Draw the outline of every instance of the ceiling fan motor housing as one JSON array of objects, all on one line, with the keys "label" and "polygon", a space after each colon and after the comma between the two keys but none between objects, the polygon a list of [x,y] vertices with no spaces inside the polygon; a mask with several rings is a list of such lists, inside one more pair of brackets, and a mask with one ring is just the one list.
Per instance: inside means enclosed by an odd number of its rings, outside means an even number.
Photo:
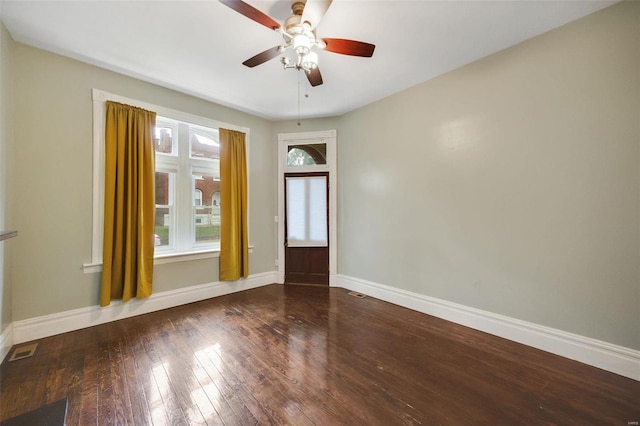
[{"label": "ceiling fan motor housing", "polygon": [[292,5],[291,10],[293,14],[293,15],[297,15],[301,16],[303,13],[306,3],[306,1],[295,1]]}]

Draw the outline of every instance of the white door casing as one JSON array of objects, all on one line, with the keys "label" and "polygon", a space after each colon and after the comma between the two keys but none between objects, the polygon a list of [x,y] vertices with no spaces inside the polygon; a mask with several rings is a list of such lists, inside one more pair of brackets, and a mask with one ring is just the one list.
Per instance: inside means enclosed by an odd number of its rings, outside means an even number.
[{"label": "white door casing", "polygon": [[[337,164],[336,157],[337,149],[336,145],[337,139],[337,130],[322,131],[295,133],[286,133],[278,134],[278,211],[276,219],[278,223],[278,283],[284,283],[285,267],[285,234],[284,219],[285,215],[284,178],[284,173],[323,172],[329,172],[329,271],[330,275],[329,282],[330,286],[335,286],[334,278],[337,274]],[[305,145],[308,144],[326,144],[326,164],[306,166],[287,166],[288,147],[292,145]]]}]

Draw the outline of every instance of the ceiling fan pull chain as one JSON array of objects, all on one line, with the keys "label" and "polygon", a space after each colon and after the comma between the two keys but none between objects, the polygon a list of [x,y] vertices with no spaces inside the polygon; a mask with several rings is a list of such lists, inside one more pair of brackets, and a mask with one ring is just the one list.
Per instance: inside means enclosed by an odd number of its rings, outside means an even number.
[{"label": "ceiling fan pull chain", "polygon": [[305,79],[305,98],[309,98],[309,91],[310,83],[308,79],[309,78]]},{"label": "ceiling fan pull chain", "polygon": [[301,126],[300,115],[300,75],[301,69],[298,68],[298,82],[297,86],[298,108],[298,118],[297,125],[300,126]]}]

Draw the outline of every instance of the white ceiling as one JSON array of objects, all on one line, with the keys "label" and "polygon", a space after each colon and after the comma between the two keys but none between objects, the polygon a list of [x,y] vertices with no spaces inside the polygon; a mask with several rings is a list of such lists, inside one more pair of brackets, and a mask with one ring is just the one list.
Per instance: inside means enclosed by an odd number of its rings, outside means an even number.
[{"label": "white ceiling", "polygon": [[[278,57],[253,69],[241,65],[243,61],[283,41],[279,34],[241,15],[215,0],[199,1],[111,1],[107,0],[63,1],[1,0],[0,6],[1,18],[14,40],[93,64],[270,119],[289,119],[298,117],[298,71],[283,69]],[[400,91],[591,13],[616,2],[577,0],[430,1],[408,0],[335,0],[317,28],[318,37],[348,38],[376,44],[376,50],[372,58],[351,57],[323,51],[318,54],[324,85],[309,87],[304,75],[300,76],[300,113],[302,117],[322,117],[339,115]],[[281,23],[290,15],[290,1],[246,1]]]}]

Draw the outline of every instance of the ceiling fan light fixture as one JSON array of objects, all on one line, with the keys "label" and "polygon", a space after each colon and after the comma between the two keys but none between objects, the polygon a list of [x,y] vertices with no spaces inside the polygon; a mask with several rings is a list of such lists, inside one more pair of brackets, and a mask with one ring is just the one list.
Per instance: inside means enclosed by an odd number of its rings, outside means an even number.
[{"label": "ceiling fan light fixture", "polygon": [[302,34],[296,34],[293,39],[293,46],[295,51],[301,56],[307,55],[310,51],[311,47],[311,40],[306,35]]},{"label": "ceiling fan light fixture", "polygon": [[304,70],[307,71],[311,71],[317,68],[318,66],[318,56],[316,52],[310,51],[310,52],[302,57],[301,65]]}]

